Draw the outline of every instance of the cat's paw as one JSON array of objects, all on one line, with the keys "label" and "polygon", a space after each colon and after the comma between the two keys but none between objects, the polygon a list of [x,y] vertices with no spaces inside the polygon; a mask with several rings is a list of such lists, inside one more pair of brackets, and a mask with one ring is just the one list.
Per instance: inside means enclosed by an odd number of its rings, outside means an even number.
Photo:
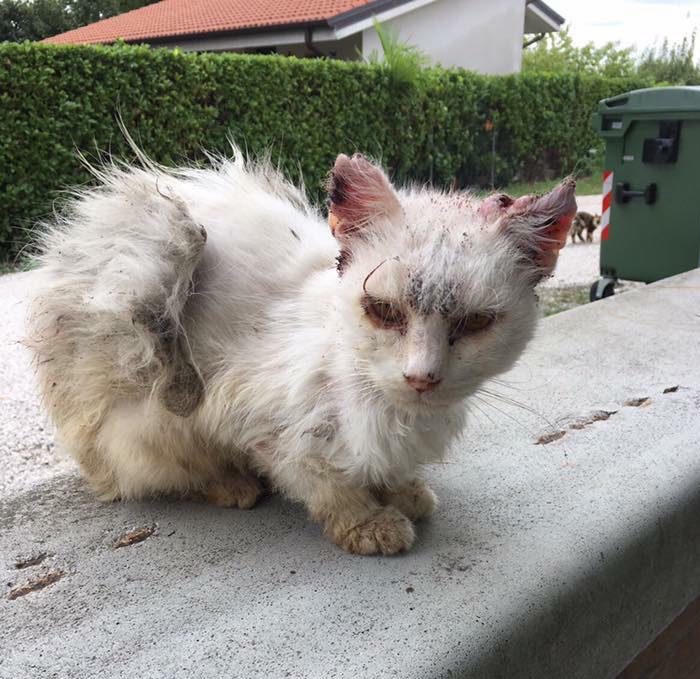
[{"label": "cat's paw", "polygon": [[410,519],[414,521],[427,517],[433,513],[438,503],[437,496],[427,484],[421,479],[415,479],[411,482],[392,490],[384,489],[378,493],[380,500],[385,503],[394,506]]},{"label": "cat's paw", "polygon": [[379,510],[361,523],[343,531],[328,531],[335,543],[347,551],[354,554],[367,555],[380,554],[389,555],[408,550],[412,546],[415,536],[413,524],[407,517],[394,507],[386,507]]},{"label": "cat's paw", "polygon": [[262,493],[263,488],[259,480],[252,475],[240,474],[234,474],[211,483],[204,492],[204,497],[206,501],[217,506],[244,509],[249,509],[253,507]]}]

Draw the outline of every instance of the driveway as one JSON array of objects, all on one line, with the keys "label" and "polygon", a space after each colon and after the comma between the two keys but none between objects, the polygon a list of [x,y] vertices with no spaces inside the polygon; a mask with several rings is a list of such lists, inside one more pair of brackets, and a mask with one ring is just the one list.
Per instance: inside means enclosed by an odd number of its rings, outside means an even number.
[{"label": "driveway", "polygon": [[[594,232],[593,243],[578,243],[572,244],[569,237],[566,245],[560,253],[558,263],[553,276],[543,282],[541,286],[547,288],[552,288],[576,286],[589,286],[598,278],[599,272],[600,242],[600,228]],[[601,214],[602,195],[577,196],[578,211],[585,211],[594,214]]]}]

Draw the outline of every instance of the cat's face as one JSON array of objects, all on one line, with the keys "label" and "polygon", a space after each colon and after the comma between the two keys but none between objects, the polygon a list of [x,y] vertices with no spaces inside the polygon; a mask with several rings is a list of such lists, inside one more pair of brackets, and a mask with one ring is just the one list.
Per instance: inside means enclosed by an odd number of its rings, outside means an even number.
[{"label": "cat's face", "polygon": [[330,180],[331,222],[340,245],[338,310],[344,320],[342,344],[350,367],[369,394],[379,393],[398,408],[427,409],[451,405],[474,392],[484,380],[510,368],[533,333],[537,315],[534,284],[553,269],[557,251],[563,244],[576,208],[571,181],[542,198],[528,197],[516,200],[499,194],[480,201],[469,196],[428,191],[395,192],[381,170],[363,158],[339,156]]}]

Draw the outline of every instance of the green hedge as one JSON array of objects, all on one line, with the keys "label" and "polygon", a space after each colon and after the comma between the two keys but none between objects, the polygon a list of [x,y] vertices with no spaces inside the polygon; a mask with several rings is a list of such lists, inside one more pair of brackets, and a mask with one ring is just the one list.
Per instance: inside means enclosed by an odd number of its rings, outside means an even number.
[{"label": "green hedge", "polygon": [[226,151],[229,137],[255,154],[268,151],[294,180],[301,173],[312,196],[320,200],[322,181],[337,153],[359,151],[381,158],[397,180],[431,181],[437,184],[482,184],[490,179],[491,136],[483,127],[491,119],[497,128],[497,182],[504,183],[517,174],[534,178],[546,163],[556,172],[568,172],[597,140],[589,127],[588,119],[598,99],[638,87],[645,83],[553,75],[483,76],[460,70],[430,69],[421,73],[413,84],[395,82],[388,67],[335,61],[225,54],[193,54],[131,46],[102,47],[4,43],[0,45],[0,258],[15,255],[29,239],[33,222],[50,214],[62,190],[91,180],[77,157],[77,149],[93,160],[103,151],[124,158],[133,157],[118,128],[118,115],[147,154],[167,165],[202,159],[204,149]]}]

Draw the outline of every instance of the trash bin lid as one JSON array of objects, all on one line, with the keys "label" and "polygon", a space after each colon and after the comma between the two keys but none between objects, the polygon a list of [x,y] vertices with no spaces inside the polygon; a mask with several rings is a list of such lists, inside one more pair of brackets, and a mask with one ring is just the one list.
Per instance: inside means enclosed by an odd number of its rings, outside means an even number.
[{"label": "trash bin lid", "polygon": [[700,86],[677,86],[640,89],[632,91],[603,100],[598,105],[598,113],[613,113],[623,114],[668,112],[697,113],[700,118]]}]

